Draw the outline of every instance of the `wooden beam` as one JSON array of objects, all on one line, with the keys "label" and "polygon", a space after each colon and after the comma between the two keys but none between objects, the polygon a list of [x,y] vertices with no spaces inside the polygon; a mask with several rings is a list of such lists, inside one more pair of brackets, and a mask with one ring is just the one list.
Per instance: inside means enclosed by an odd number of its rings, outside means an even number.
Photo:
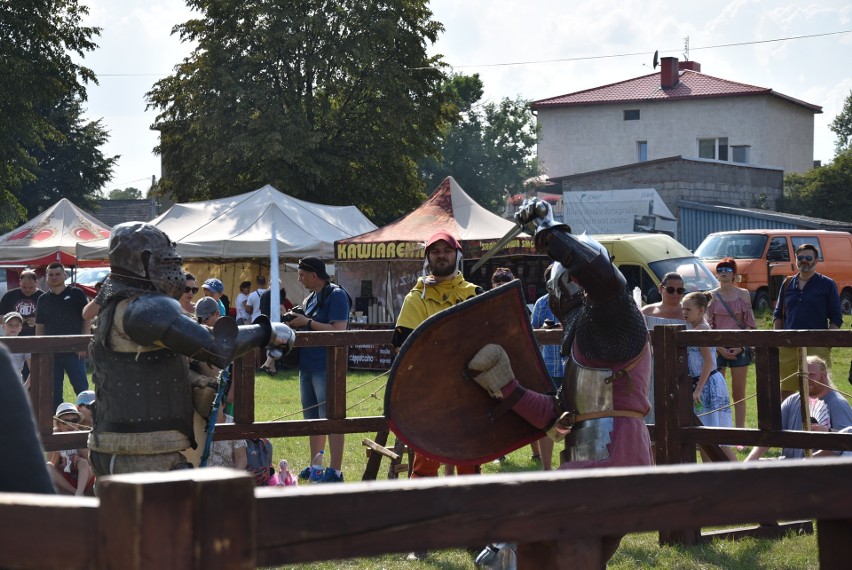
[{"label": "wooden beam", "polygon": [[99,567],[144,570],[150,568],[181,568],[201,570],[212,568],[255,568],[255,531],[257,522],[254,495],[255,482],[247,473],[221,468],[206,468],[165,473],[139,473],[102,478],[98,483],[101,503],[98,513],[98,548],[88,553],[89,557],[97,555]]},{"label": "wooden beam", "polygon": [[98,549],[98,498],[9,493],[0,493],[0,520],[4,520],[4,527],[0,535],[0,562],[3,568],[33,568],[62,570],[91,568],[93,557]]},{"label": "wooden beam", "polygon": [[[852,487],[835,483],[852,479],[852,458],[801,462],[720,463],[707,465],[541,472],[500,475],[354,483],[329,489],[319,486],[301,487],[285,494],[258,488],[258,565],[292,564],[416,550],[479,546],[493,542],[543,542],[602,538],[636,532],[751,523],[767,520],[797,520],[819,516],[820,520],[848,519]],[[327,513],[342,509],[342,505],[358,505],[359,516],[342,518],[333,526],[327,524]],[[281,512],[300,512],[298,527],[279,516]],[[812,493],[813,488],[831,488],[832,493]],[[777,499],[782,488],[784,501]]]}]

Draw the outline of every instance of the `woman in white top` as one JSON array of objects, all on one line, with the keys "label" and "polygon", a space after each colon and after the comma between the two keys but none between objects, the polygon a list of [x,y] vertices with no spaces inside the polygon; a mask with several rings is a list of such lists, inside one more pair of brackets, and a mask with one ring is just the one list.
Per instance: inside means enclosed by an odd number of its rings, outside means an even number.
[{"label": "woman in white top", "polygon": [[[686,324],[682,311],[681,302],[685,293],[683,276],[671,271],[664,276],[659,287],[661,302],[646,305],[641,310],[645,318],[649,334],[656,326],[676,324]],[[646,417],[646,423],[655,423],[654,404],[654,382],[652,369],[650,400],[652,404],[651,412]]]}]

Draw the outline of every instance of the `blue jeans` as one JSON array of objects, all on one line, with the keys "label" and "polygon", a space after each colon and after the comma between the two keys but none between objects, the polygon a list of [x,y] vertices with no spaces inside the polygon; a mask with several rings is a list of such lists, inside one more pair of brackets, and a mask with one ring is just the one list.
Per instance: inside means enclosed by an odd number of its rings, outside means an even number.
[{"label": "blue jeans", "polygon": [[84,360],[80,359],[76,353],[54,353],[53,378],[53,395],[54,411],[63,401],[63,380],[66,372],[76,395],[89,389],[88,381],[85,368]]},{"label": "blue jeans", "polygon": [[299,374],[301,403],[303,408],[303,415],[304,419],[320,419],[326,417],[326,383],[327,375],[326,371],[310,371],[300,370]]}]

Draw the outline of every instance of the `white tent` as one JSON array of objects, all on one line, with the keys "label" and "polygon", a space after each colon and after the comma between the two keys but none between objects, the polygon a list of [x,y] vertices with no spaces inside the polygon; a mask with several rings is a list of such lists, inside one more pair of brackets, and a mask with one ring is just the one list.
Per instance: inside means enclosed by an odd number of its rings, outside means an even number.
[{"label": "white tent", "polygon": [[[279,252],[282,258],[291,259],[308,256],[333,259],[335,241],[375,230],[375,226],[355,206],[329,206],[296,199],[267,185],[255,191],[235,196],[202,202],[177,204],[150,222],[165,232],[177,245],[179,254],[186,259],[207,259],[224,260],[268,258],[273,224],[276,229]],[[107,259],[108,239],[81,245],[76,252],[81,259]]]}]

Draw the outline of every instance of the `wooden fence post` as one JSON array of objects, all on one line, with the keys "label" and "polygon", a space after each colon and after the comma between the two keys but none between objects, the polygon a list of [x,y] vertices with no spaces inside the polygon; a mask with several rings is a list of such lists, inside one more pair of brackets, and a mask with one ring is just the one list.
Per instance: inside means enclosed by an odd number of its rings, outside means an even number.
[{"label": "wooden fence post", "polygon": [[327,391],[326,396],[327,400],[326,415],[327,419],[344,419],[347,417],[346,410],[346,390],[347,386],[346,379],[348,368],[348,346],[335,346],[327,348]]},{"label": "wooden fence post", "polygon": [[849,560],[848,545],[849,539],[852,535],[852,519],[839,519],[835,520],[817,520],[817,537],[820,569],[825,570],[844,569],[849,567]]},{"label": "wooden fence post", "polygon": [[136,473],[103,478],[98,481],[100,504],[98,511],[98,567],[128,570],[163,569],[254,569],[256,565],[256,508],[254,479],[246,473],[220,468],[205,468],[162,473]]},{"label": "wooden fence post", "polygon": [[39,434],[44,435],[53,434],[53,417],[55,410],[53,403],[53,369],[54,355],[52,351],[42,353],[33,353],[31,359],[31,387],[30,391],[33,407],[36,412]]}]

